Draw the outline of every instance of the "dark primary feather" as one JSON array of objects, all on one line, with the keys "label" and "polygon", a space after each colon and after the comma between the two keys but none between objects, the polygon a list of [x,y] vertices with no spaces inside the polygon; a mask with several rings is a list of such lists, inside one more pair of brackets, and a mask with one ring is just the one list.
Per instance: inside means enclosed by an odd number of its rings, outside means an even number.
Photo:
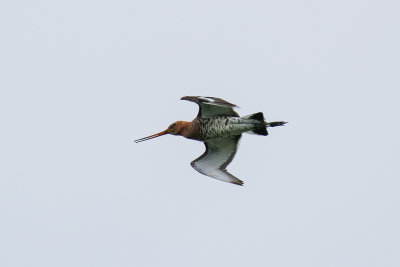
[{"label": "dark primary feather", "polygon": [[185,100],[193,102],[199,104],[199,112],[197,116],[204,118],[219,117],[223,116],[240,117],[233,109],[237,106],[224,100],[220,98],[213,97],[193,96],[186,96],[181,98],[181,100]]}]

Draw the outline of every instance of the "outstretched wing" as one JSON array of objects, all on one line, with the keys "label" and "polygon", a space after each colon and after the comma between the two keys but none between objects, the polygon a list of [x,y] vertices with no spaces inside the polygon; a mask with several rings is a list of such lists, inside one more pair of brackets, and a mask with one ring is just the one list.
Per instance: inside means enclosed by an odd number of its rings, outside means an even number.
[{"label": "outstretched wing", "polygon": [[204,143],[206,147],[206,151],[198,158],[191,162],[191,166],[197,171],[207,176],[223,181],[239,185],[243,185],[242,181],[228,172],[227,173],[226,167],[230,164],[234,157],[236,153],[238,147],[238,143],[241,136],[235,136],[226,138],[211,140]]},{"label": "outstretched wing", "polygon": [[199,106],[199,112],[197,116],[203,118],[219,117],[223,116],[240,117],[233,109],[237,106],[222,99],[214,97],[191,96],[186,96],[181,98],[181,100],[185,100],[197,103]]}]

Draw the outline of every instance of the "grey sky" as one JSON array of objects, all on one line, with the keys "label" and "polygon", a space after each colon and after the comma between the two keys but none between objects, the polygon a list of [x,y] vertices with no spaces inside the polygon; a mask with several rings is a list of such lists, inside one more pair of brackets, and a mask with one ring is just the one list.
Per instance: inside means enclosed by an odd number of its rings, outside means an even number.
[{"label": "grey sky", "polygon": [[[400,266],[399,163],[400,156],[399,95],[400,46],[398,1],[40,1],[21,1],[0,2],[0,123],[0,266],[71,267],[86,266],[336,266],[345,267]],[[138,144],[132,140],[163,130],[174,120],[193,120],[198,106],[178,99],[185,95],[203,95],[220,97],[240,106],[240,115],[263,111],[267,120],[289,120],[288,126],[271,129],[268,137],[245,135],[235,159],[227,169],[246,183],[243,188],[202,176],[188,164],[204,151],[203,143],[167,136]]]}]

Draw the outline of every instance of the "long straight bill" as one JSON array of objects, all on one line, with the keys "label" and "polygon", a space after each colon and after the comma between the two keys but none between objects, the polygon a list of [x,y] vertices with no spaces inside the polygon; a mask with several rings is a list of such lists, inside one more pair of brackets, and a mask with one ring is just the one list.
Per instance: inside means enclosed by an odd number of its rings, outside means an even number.
[{"label": "long straight bill", "polygon": [[167,134],[167,131],[166,130],[164,131],[150,136],[135,140],[134,142],[136,143],[152,139],[163,135]]}]

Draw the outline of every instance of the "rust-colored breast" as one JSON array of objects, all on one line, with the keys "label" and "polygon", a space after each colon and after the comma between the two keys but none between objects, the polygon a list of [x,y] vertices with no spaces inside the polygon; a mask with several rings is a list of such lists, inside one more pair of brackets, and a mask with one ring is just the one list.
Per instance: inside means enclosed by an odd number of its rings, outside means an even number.
[{"label": "rust-colored breast", "polygon": [[199,127],[200,125],[200,124],[196,117],[192,122],[187,122],[183,128],[182,131],[182,136],[184,136],[185,138],[201,141],[205,140],[201,136]]}]

